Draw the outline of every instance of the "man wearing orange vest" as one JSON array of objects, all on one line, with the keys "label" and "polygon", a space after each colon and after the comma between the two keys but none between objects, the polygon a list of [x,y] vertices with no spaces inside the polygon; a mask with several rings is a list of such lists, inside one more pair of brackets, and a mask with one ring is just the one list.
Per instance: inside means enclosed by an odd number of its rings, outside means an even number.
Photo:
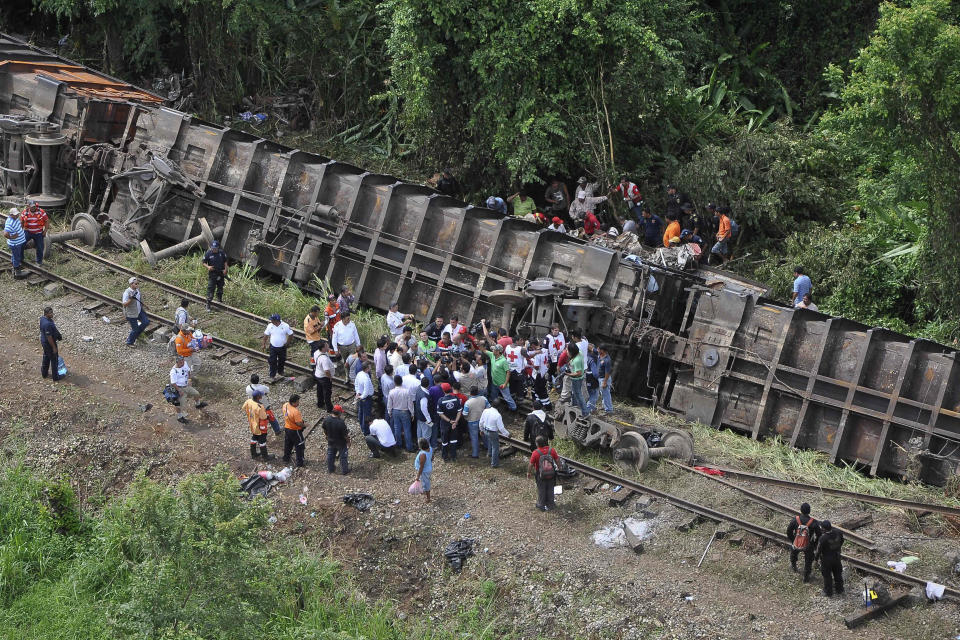
[{"label": "man wearing orange vest", "polygon": [[245,401],[242,408],[248,420],[250,432],[250,452],[251,458],[256,459],[258,446],[261,454],[264,460],[268,460],[267,445],[268,419],[266,411],[261,402],[262,394],[259,390],[253,392],[252,397]]},{"label": "man wearing orange vest", "polygon": [[306,339],[308,343],[309,353],[311,356],[318,348],[319,343],[322,339],[321,331],[324,327],[324,321],[318,316],[321,310],[319,306],[314,305],[304,319],[303,324],[303,328]]},{"label": "man wearing orange vest", "polygon": [[195,371],[199,365],[199,356],[196,355],[194,349],[191,348],[190,343],[193,337],[188,324],[181,324],[179,333],[174,340],[177,355],[183,358],[191,368],[191,371]]},{"label": "man wearing orange vest", "polygon": [[324,311],[327,333],[327,338],[329,342],[332,338],[333,327],[340,321],[340,313],[336,295],[332,293],[328,295],[328,303]]},{"label": "man wearing orange vest", "polygon": [[676,214],[667,214],[667,219],[670,221],[663,235],[663,245],[666,249],[680,242],[681,227],[680,223],[677,219]]},{"label": "man wearing orange vest", "polygon": [[283,463],[289,463],[291,459],[291,452],[295,450],[296,454],[296,467],[304,467],[304,460],[305,438],[303,433],[304,423],[302,415],[298,407],[300,399],[299,394],[293,394],[287,403],[282,406],[281,414],[284,419],[284,444]]}]

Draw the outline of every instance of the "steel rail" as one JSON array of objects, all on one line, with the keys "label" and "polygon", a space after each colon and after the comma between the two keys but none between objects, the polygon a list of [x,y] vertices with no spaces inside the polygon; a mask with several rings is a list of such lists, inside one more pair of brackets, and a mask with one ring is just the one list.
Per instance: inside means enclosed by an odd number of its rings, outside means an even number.
[{"label": "steel rail", "polygon": [[[799,508],[785,504],[763,495],[754,492],[716,476],[708,474],[676,461],[666,458],[661,458],[658,462],[665,462],[670,465],[695,474],[739,492],[749,499],[763,505],[772,510],[789,515],[799,515]],[[845,537],[869,550],[874,550],[878,547],[874,541],[855,532],[834,524],[835,528],[843,533]]]},{"label": "steel rail", "polygon": [[728,476],[754,482],[779,486],[804,492],[819,493],[887,506],[892,506],[914,511],[929,511],[954,516],[960,516],[960,508],[937,504],[878,496],[839,489],[808,484],[767,476],[758,475],[713,464],[702,465],[722,472]]},{"label": "steel rail", "polygon": [[[644,493],[661,498],[677,507],[717,522],[727,522],[782,547],[791,547],[790,543],[783,534],[754,523],[679,497],[663,491],[568,458],[564,458],[570,467],[592,478],[624,487],[640,493]],[[894,572],[889,569],[843,553],[842,558],[850,565],[864,572],[888,580],[925,588],[927,580],[906,574]],[[530,445],[524,441],[501,436],[501,440],[523,451],[532,452]],[[960,590],[945,586],[943,598],[960,603]]]}]

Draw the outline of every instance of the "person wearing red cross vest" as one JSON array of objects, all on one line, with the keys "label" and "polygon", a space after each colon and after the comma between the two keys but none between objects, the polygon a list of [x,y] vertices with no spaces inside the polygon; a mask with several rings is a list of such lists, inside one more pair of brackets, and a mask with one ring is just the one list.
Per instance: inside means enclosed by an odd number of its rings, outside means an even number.
[{"label": "person wearing red cross vest", "polygon": [[560,331],[559,325],[554,323],[549,334],[545,336],[542,342],[543,347],[546,349],[548,358],[548,374],[552,377],[557,375],[557,364],[559,356],[566,348],[566,340],[564,336]]},{"label": "person wearing red cross vest", "polygon": [[522,352],[522,346],[515,343],[504,347],[504,355],[508,362],[510,371],[509,388],[511,395],[514,399],[522,399],[525,390],[524,386],[525,378],[524,372],[525,364],[525,359]]}]

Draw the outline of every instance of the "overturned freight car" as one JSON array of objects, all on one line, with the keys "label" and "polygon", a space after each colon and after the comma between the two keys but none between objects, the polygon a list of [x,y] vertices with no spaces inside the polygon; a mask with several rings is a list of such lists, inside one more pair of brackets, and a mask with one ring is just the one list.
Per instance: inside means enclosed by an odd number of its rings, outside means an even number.
[{"label": "overturned freight car", "polygon": [[[116,246],[153,253],[158,247],[217,235],[229,256],[309,289],[317,276],[335,285],[349,281],[361,303],[384,310],[394,298],[423,320],[437,313],[469,320],[484,317],[540,335],[554,322],[582,329],[592,342],[607,342],[615,355],[618,393],[673,409],[687,418],[736,429],[756,437],[778,435],[799,447],[823,450],[834,459],[862,463],[870,472],[916,477],[939,484],[955,474],[960,455],[960,389],[954,351],[935,344],[762,300],[764,287],[721,272],[672,268],[662,256],[631,256],[460,202],[429,189],[205,121],[164,106],[160,97],[7,36],[0,36],[0,180],[5,197],[31,198],[53,208],[79,197],[87,209],[83,222],[97,221]],[[606,428],[601,421],[592,422],[576,432]]]}]

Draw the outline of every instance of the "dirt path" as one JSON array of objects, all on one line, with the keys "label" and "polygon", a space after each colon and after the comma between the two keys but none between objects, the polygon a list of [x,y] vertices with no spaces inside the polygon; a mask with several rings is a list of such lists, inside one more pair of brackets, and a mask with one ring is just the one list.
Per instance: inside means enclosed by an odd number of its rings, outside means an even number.
[{"label": "dirt path", "polygon": [[[653,503],[648,524],[656,531],[640,556],[624,548],[604,549],[591,542],[592,532],[619,517],[644,517],[632,508],[609,508],[606,494],[587,495],[580,486],[568,486],[553,513],[534,510],[535,488],[524,476],[525,464],[514,456],[500,470],[490,469],[482,459],[445,463],[436,458],[433,505],[405,494],[413,475],[412,458],[372,461],[358,436],[350,452],[353,471],[349,476],[328,476],[322,463],[323,449],[318,431],[306,447],[309,466],[270,494],[276,505],[276,535],[298,535],[310,549],[326,549],[352,571],[366,596],[396,601],[400,614],[442,625],[469,612],[479,598],[497,618],[494,629],[522,637],[639,638],[935,638],[956,636],[960,622],[955,606],[919,607],[853,633],[844,628],[841,617],[859,610],[859,589],[855,578],[845,598],[826,600],[815,585],[800,585],[783,553],[746,539],[742,548],[716,542],[699,570],[694,568],[714,528],[706,523],[681,534],[674,525],[690,518],[669,506]],[[148,342],[131,351],[122,345],[126,330],[85,314],[80,306],[44,300],[38,289],[4,278],[0,282],[0,360],[4,381],[0,395],[0,433],[6,458],[23,455],[30,466],[50,474],[69,472],[81,497],[90,503],[121,491],[139,469],[164,482],[223,463],[236,473],[251,473],[259,466],[248,458],[246,423],[239,412],[248,375],[226,362],[205,361],[196,385],[210,405],[183,428],[160,396],[170,365],[164,345]],[[34,335],[44,305],[52,304],[65,340],[61,351],[72,373],[58,384],[39,378],[40,347]],[[448,541],[463,537],[476,538],[477,552],[458,575],[446,567],[441,551]],[[340,495],[363,490],[376,496],[376,504],[365,514],[342,504]],[[310,392],[302,405],[308,425],[320,417]],[[277,407],[293,389],[287,382],[275,385],[272,400]],[[280,454],[280,439],[270,435],[271,453]]]}]

